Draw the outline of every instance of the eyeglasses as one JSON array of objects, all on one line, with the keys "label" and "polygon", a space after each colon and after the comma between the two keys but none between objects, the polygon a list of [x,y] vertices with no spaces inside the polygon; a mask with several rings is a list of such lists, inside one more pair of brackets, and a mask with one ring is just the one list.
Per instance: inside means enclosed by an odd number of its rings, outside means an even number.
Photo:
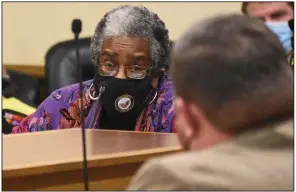
[{"label": "eyeglasses", "polygon": [[[150,67],[134,65],[127,65],[129,66],[125,66],[124,69],[125,74],[128,78],[135,79],[144,79],[147,75],[150,68]],[[116,76],[119,70],[119,66],[108,61],[104,63],[101,63],[97,66],[99,66],[99,71],[100,75],[104,76],[108,76],[113,77],[111,76]]]}]

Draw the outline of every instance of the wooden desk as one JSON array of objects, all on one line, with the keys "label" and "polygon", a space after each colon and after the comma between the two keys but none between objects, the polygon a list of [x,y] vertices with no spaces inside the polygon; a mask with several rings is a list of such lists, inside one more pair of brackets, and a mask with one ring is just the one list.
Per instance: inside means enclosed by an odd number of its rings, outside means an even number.
[{"label": "wooden desk", "polygon": [[28,75],[39,78],[45,78],[45,67],[40,65],[23,65],[7,64],[2,65],[8,70],[11,70],[21,72]]},{"label": "wooden desk", "polygon": [[[3,190],[83,190],[82,163],[82,152],[81,129],[71,129],[22,134],[16,135],[3,135]],[[181,150],[175,134],[131,132],[125,131],[113,131],[91,130],[86,130],[89,177],[89,184],[90,190],[125,190],[132,176],[145,160],[152,157],[179,151]]]}]

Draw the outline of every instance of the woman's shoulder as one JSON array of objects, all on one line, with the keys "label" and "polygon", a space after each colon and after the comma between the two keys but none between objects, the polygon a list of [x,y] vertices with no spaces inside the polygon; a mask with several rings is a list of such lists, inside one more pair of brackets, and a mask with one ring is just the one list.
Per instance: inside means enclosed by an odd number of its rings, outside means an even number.
[{"label": "woman's shoulder", "polygon": [[[75,83],[77,84],[74,84],[60,88],[52,92],[43,103],[43,106],[53,108],[57,107],[58,108],[63,107],[66,105],[70,105],[73,101],[77,100],[80,96],[80,87],[79,83]],[[91,85],[93,80],[87,80],[89,81],[82,82],[82,86],[83,94],[84,95]]]},{"label": "woman's shoulder", "polygon": [[151,107],[152,111],[151,115],[152,119],[152,124],[156,127],[160,128],[160,130],[158,131],[165,132],[172,132],[172,124],[174,117],[175,113],[174,102],[174,97],[175,97],[174,93],[173,84],[171,79],[166,73],[160,80],[159,88],[159,92],[155,107]]},{"label": "woman's shoulder", "polygon": [[[72,84],[58,89],[52,92],[52,94],[57,92],[61,93],[65,93],[65,94],[74,92],[78,92],[80,88],[80,84],[78,83],[74,84]],[[90,87],[93,81],[94,80],[90,80],[82,82],[82,86],[83,90],[84,90]]]},{"label": "woman's shoulder", "polygon": [[[75,96],[79,96],[80,84],[78,83],[70,85],[69,85],[58,89],[54,91],[49,95],[56,100],[60,100],[66,96],[71,96],[71,95]],[[94,80],[90,80],[82,82],[82,88],[84,94],[87,90],[88,90],[91,85],[93,81]]]},{"label": "woman's shoulder", "polygon": [[174,97],[174,89],[171,77],[167,74],[165,74],[160,80],[159,88],[159,92],[160,96],[164,97],[166,99],[173,99]]}]

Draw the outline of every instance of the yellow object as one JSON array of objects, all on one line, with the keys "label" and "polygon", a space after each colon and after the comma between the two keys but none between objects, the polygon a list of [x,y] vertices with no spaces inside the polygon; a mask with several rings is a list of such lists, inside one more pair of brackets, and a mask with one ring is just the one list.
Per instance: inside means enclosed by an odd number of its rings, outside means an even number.
[{"label": "yellow object", "polygon": [[30,106],[15,98],[14,97],[6,98],[2,96],[2,110],[5,109],[11,110],[14,111],[21,113],[25,115],[29,115],[33,113],[36,109],[35,108]]}]

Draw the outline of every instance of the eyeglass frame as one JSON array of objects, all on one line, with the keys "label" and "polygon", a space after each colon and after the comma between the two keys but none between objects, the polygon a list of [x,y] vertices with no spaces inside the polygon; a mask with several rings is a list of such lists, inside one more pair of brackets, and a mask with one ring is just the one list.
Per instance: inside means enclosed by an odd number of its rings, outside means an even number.
[{"label": "eyeglass frame", "polygon": [[[127,77],[131,79],[143,79],[150,75],[152,70],[153,70],[153,67],[151,66],[144,70],[145,71],[145,75],[143,77],[139,78],[130,77],[128,74],[126,68],[127,70],[127,66],[124,67],[124,72]],[[117,65],[118,66],[116,70],[116,73],[113,75],[105,75],[101,73],[101,71],[100,66],[104,65],[100,62],[98,63],[97,61],[96,65],[99,69],[100,76],[101,75],[107,77],[113,77],[117,75],[119,71],[120,67]]]}]

